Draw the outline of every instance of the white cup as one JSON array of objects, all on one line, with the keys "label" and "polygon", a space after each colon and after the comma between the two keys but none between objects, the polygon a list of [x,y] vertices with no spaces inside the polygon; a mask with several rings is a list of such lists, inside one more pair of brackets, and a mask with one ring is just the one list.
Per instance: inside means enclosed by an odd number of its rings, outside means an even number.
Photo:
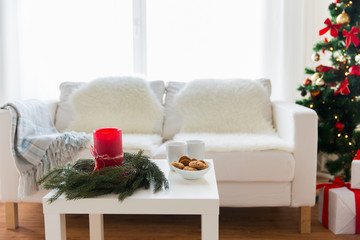
[{"label": "white cup", "polygon": [[180,157],[186,155],[186,143],[184,142],[170,142],[166,144],[167,157],[170,169],[173,171],[174,171],[173,167],[171,164],[172,161],[178,161]]},{"label": "white cup", "polygon": [[191,158],[195,158],[199,160],[203,160],[205,157],[205,144],[203,141],[199,140],[188,140],[187,142],[186,140],[187,148],[187,156],[189,156]]}]

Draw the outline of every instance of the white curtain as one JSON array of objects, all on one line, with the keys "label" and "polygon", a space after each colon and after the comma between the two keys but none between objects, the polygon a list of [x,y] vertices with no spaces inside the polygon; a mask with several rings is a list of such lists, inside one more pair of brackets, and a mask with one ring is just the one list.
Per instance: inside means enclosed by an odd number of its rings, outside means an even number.
[{"label": "white curtain", "polygon": [[[147,71],[150,79],[155,78],[167,81],[174,80],[186,80],[199,77],[231,77],[252,78],[263,77],[270,78],[273,86],[272,99],[293,101],[301,96],[295,89],[305,79],[304,66],[312,67],[317,65],[311,61],[312,47],[315,42],[323,38],[318,36],[318,30],[323,27],[323,22],[328,15],[328,7],[330,0],[323,1],[303,0],[270,0],[240,1],[238,8],[227,10],[225,5],[238,2],[230,0],[194,0],[190,1],[170,0],[147,1]],[[106,0],[102,1],[68,0],[61,1],[51,0],[0,0],[0,104],[10,100],[27,98],[58,99],[58,85],[64,81],[88,81],[100,76],[119,75],[132,72],[133,60],[131,1]],[[44,32],[29,32],[29,24],[42,24]],[[31,9],[33,3],[48,4],[48,7],[34,15],[39,9]],[[190,25],[185,20],[187,14],[199,17]],[[216,17],[210,15],[219,13],[223,14],[222,20],[217,22]],[[71,10],[61,6],[62,2],[72,6]],[[221,34],[225,37],[215,39],[214,32]],[[72,52],[68,49],[75,45],[77,52]],[[156,1],[163,9],[157,8],[158,14],[156,14]],[[58,4],[55,8],[50,6],[54,1]],[[120,1],[125,5],[119,6]],[[242,39],[248,40],[243,44]]]},{"label": "white curtain", "polygon": [[0,104],[11,99],[18,99],[21,97],[20,90],[21,78],[19,50],[19,37],[17,15],[18,1],[0,0]]},{"label": "white curtain", "polygon": [[272,99],[277,100],[282,100],[293,101],[300,98],[300,93],[295,89],[305,80],[304,67],[315,67],[317,63],[313,62],[311,59],[313,44],[323,38],[318,36],[319,29],[324,27],[323,22],[329,14],[328,7],[330,0],[319,1],[307,0],[265,0],[266,12],[264,27],[266,37],[263,43],[265,45],[262,66],[262,75],[271,79],[272,83]]}]

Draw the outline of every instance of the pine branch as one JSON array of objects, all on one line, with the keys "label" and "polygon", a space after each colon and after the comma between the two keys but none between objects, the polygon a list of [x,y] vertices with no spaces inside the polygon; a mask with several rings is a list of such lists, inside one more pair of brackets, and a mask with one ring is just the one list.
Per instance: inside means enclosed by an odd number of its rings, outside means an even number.
[{"label": "pine branch", "polygon": [[55,193],[49,201],[53,202],[64,193],[67,200],[87,198],[112,193],[119,194],[119,200],[122,201],[127,197],[132,195],[137,189],[142,188],[148,189],[154,183],[154,194],[163,188],[168,189],[169,187],[168,181],[163,173],[156,164],[150,161],[148,156],[143,155],[143,150],[135,154],[129,153],[124,153],[124,158],[123,165],[98,169],[93,171],[94,164],[94,160],[90,159],[80,159],[74,163],[70,163],[62,167],[52,170],[45,175],[38,183],[48,190],[56,190]]}]

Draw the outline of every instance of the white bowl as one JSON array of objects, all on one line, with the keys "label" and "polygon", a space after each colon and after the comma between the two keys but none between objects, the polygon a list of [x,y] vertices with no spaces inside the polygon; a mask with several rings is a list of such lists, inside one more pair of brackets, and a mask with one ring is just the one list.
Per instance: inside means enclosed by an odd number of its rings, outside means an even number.
[{"label": "white bowl", "polygon": [[195,179],[199,179],[205,175],[210,169],[211,168],[211,164],[210,163],[206,161],[207,165],[208,163],[208,168],[202,170],[194,171],[190,171],[184,170],[174,167],[172,168],[185,179],[193,180]]}]

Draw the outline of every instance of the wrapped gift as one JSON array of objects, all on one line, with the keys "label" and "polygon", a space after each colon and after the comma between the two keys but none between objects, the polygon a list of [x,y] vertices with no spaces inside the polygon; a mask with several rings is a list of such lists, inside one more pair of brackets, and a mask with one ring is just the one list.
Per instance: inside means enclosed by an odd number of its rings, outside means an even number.
[{"label": "wrapped gift", "polygon": [[351,187],[354,189],[360,189],[360,157],[359,150],[357,155],[352,162],[351,169]]},{"label": "wrapped gift", "polygon": [[355,190],[350,188],[350,184],[342,182],[339,178],[336,178],[332,184],[319,184],[317,188],[320,188],[319,195],[319,219],[325,227],[329,228],[333,233],[338,234],[351,234],[360,233],[360,190]]}]

